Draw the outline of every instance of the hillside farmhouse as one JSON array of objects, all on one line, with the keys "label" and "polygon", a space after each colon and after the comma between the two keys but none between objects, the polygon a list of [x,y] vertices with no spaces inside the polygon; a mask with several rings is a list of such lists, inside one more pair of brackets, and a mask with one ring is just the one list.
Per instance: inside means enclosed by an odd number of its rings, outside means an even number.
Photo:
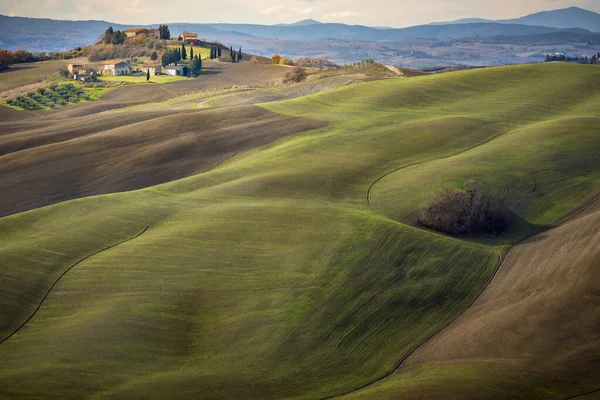
[{"label": "hillside farmhouse", "polygon": [[162,65],[160,64],[147,64],[142,67],[142,71],[147,74],[149,70],[150,71],[150,75],[160,75],[162,72]]},{"label": "hillside farmhouse", "polygon": [[182,41],[187,44],[192,43],[197,43],[198,41],[198,36],[196,33],[184,32],[178,36],[178,41]]},{"label": "hillside farmhouse", "polygon": [[188,76],[189,72],[188,66],[184,66],[180,65],[181,66],[168,66],[165,68],[165,72],[167,75],[178,76]]},{"label": "hillside farmhouse", "polygon": [[126,35],[129,38],[134,37],[140,35],[148,35],[146,36],[152,37],[156,39],[160,39],[160,33],[158,29],[148,28],[131,28],[133,29],[128,29],[123,31]]},{"label": "hillside farmhouse", "polygon": [[67,67],[67,68],[71,75],[74,75],[85,71],[85,69],[83,65],[79,64],[75,64],[69,63]]},{"label": "hillside farmhouse", "polygon": [[108,62],[100,66],[98,73],[105,75],[129,75],[131,72],[129,65],[124,62],[115,61],[113,62]]}]

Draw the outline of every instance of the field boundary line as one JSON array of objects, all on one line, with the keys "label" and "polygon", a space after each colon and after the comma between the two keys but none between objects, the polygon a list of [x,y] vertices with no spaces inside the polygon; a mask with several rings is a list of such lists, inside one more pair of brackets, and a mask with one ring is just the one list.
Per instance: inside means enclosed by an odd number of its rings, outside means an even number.
[{"label": "field boundary line", "polygon": [[[498,252],[501,259],[488,279],[486,284],[483,288],[456,316],[427,336],[403,354],[394,367],[389,372],[382,376],[355,389],[339,394],[323,398],[320,400],[328,400],[337,398],[355,393],[382,381],[388,378],[401,368],[409,357],[413,355],[416,351],[456,321],[474,305],[488,289],[500,271],[514,248],[530,239],[548,231],[559,227],[576,218],[586,211],[600,199],[600,193],[584,203],[577,212],[565,219],[559,224],[545,231],[539,232],[532,236],[523,238],[509,247],[503,256]],[[562,400],[569,400],[598,392],[600,392],[600,389],[594,391],[567,398]]]},{"label": "field boundary line", "polygon": [[30,316],[18,327],[14,331],[4,338],[0,340],[0,344],[5,342],[18,332],[35,316],[42,306],[54,288],[65,275],[76,266],[82,262],[100,253],[135,239],[139,237],[143,234],[149,229],[149,224],[144,230],[134,236],[114,244],[92,253],[82,258],[73,264],[64,271],[54,282],[50,287],[36,308]]},{"label": "field boundary line", "polygon": [[512,129],[508,129],[507,131],[503,131],[487,139],[465,149],[461,150],[456,153],[443,157],[437,158],[433,158],[426,160],[418,161],[404,165],[388,172],[382,175],[372,182],[367,191],[366,197],[366,201],[368,205],[375,209],[379,211],[372,203],[371,198],[373,189],[376,184],[388,176],[403,169],[413,166],[435,161],[448,159],[462,154],[488,143],[493,140],[503,135],[512,131]]},{"label": "field boundary line", "polygon": [[584,393],[568,397],[563,399],[564,400],[570,400],[586,396],[600,392],[600,388],[595,390]]}]

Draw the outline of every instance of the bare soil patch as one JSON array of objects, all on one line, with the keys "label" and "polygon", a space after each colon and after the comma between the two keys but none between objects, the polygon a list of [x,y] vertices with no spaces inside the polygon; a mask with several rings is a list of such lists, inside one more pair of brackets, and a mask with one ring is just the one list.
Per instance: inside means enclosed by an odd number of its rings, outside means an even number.
[{"label": "bare soil patch", "polygon": [[600,200],[591,206],[584,214],[556,228],[536,236],[514,247],[495,279],[475,304],[446,329],[423,346],[407,361],[407,365],[428,362],[443,363],[489,361],[506,362],[543,371],[552,376],[593,383],[600,381],[600,336],[597,328],[600,324],[600,299],[598,295],[598,284],[600,280]]}]

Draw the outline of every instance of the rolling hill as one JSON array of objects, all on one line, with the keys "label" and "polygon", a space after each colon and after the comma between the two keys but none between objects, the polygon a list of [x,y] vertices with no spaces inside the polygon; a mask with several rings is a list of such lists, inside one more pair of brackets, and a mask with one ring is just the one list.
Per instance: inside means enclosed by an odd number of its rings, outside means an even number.
[{"label": "rolling hill", "polygon": [[[167,110],[149,122],[141,111],[111,111],[111,118],[130,118],[129,129],[114,131],[109,124],[92,132],[101,110],[86,110],[92,117],[76,120],[85,133],[49,144],[32,140],[27,150],[11,149],[0,160],[10,160],[10,174],[26,176],[28,163],[61,153],[56,165],[76,163],[83,174],[50,175],[44,180],[31,179],[30,194],[58,182],[76,189],[102,178],[120,183],[129,166],[118,169],[114,160],[137,156],[136,164],[177,178],[177,170],[192,160],[206,163],[180,179],[141,189],[133,180],[124,180],[115,193],[74,199],[0,218],[0,304],[4,310],[0,323],[0,398],[76,397],[84,392],[89,398],[115,399],[142,398],[279,398],[318,399],[350,393],[391,374],[426,339],[450,323],[474,301],[500,308],[523,293],[506,291],[506,304],[480,295],[488,283],[502,291],[522,269],[534,267],[545,246],[556,247],[562,258],[578,250],[563,239],[573,236],[573,224],[548,231],[532,243],[541,248],[507,251],[522,237],[562,222],[566,214],[600,193],[598,123],[600,69],[590,65],[548,64],[504,67],[347,85],[310,96],[254,106],[224,107],[213,110]],[[502,198],[518,220],[509,235],[455,238],[420,229],[405,217],[424,205],[429,195],[441,186],[459,186],[468,178],[478,179],[488,191]],[[516,350],[523,357],[553,342],[554,330],[528,331],[547,338],[534,343],[518,338],[492,355],[500,366],[488,369],[474,395],[491,386],[516,394],[540,393],[566,397],[599,381],[598,371],[576,361],[586,357],[587,327],[597,326],[598,313],[590,311],[584,326],[576,319],[560,328],[577,352],[566,352],[574,379],[559,380],[534,364],[525,378],[501,357]],[[485,370],[469,358],[459,365],[413,367],[399,376],[401,393],[417,398],[426,379],[480,376]],[[529,310],[586,292],[597,279],[593,253],[582,253],[575,264],[582,275],[558,294],[549,286],[544,298],[526,303]],[[4,138],[39,137],[27,121],[0,122]],[[596,232],[596,217],[578,221],[586,226],[578,235]],[[131,143],[120,151],[108,145],[113,135]],[[66,113],[53,116],[56,133],[71,118]],[[169,136],[151,130],[157,124],[172,128]],[[562,274],[570,270],[558,261],[552,268]],[[509,319],[510,324],[528,324],[516,314]],[[237,137],[249,137],[248,147],[239,146]],[[523,266],[509,264],[518,252]],[[535,275],[522,284],[536,288]],[[441,357],[464,348],[460,342]],[[86,154],[76,151],[85,142]]]},{"label": "rolling hill", "polygon": [[[211,27],[222,31],[237,32],[257,37],[272,39],[315,40],[345,40],[352,41],[356,40],[377,42],[396,41],[401,41],[413,38],[419,38],[442,39],[480,36],[484,37],[501,35],[514,36],[547,33],[562,31],[584,33],[588,31],[578,28],[571,28],[567,30],[537,26],[533,26],[514,24],[477,23],[442,25],[424,25],[398,29],[388,28],[373,28],[365,26],[334,23],[323,23],[310,25],[292,26],[261,25],[241,24],[206,24]],[[184,29],[196,29],[195,25],[191,24]]]}]

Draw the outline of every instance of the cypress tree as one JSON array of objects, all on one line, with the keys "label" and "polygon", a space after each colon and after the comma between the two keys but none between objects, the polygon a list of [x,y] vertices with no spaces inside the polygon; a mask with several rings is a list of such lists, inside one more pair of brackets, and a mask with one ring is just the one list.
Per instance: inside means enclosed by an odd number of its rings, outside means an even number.
[{"label": "cypress tree", "polygon": [[242,53],[241,48],[240,46],[237,56],[237,60],[241,62],[242,60]]},{"label": "cypress tree", "polygon": [[182,44],[181,51],[181,59],[185,60],[187,57],[187,52],[184,44]]},{"label": "cypress tree", "polygon": [[148,82],[150,79],[150,69],[148,68],[146,78]]},{"label": "cypress tree", "polygon": [[216,58],[215,56],[216,50],[215,52],[215,47],[213,46],[211,46],[210,53],[210,59],[213,60]]},{"label": "cypress tree", "polygon": [[193,59],[194,58],[193,45],[190,47],[190,59]]},{"label": "cypress tree", "polygon": [[222,49],[219,45],[217,48],[217,51],[218,57],[221,57],[222,53]]},{"label": "cypress tree", "polygon": [[232,46],[230,46],[230,54],[232,64],[234,61],[235,63],[235,56]]}]

